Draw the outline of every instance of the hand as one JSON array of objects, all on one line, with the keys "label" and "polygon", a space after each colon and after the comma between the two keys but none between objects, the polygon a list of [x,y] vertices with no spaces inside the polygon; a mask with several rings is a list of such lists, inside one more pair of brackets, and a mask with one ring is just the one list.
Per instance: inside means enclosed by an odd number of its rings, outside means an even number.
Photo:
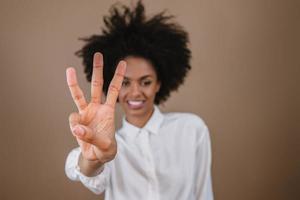
[{"label": "hand", "polygon": [[91,102],[87,104],[84,95],[77,82],[76,72],[74,68],[68,68],[66,71],[68,85],[73,99],[80,113],[72,113],[69,117],[69,122],[72,133],[76,138],[81,150],[83,158],[90,161],[99,161],[103,163],[110,161],[115,157],[117,150],[117,145],[115,137],[115,106],[122,84],[126,68],[126,61],[120,61],[117,67],[113,78],[109,87],[105,103],[101,103],[102,90],[103,84],[103,57],[101,53],[98,52],[94,54],[93,63],[93,71],[91,85]]}]

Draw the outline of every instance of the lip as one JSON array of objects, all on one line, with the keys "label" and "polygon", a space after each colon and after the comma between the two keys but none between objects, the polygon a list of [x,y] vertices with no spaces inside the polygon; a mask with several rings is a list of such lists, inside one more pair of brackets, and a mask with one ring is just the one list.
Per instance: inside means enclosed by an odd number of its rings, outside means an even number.
[{"label": "lip", "polygon": [[[135,110],[143,108],[145,104],[145,100],[129,100],[125,102],[127,103],[127,104],[130,109],[134,109]],[[141,101],[141,103],[139,104],[130,104],[129,101]]]}]

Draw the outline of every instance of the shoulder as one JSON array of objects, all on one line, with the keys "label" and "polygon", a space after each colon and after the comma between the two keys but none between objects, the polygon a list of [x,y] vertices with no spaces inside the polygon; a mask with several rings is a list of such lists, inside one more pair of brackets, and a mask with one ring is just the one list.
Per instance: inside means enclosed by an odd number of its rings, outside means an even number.
[{"label": "shoulder", "polygon": [[164,118],[163,122],[162,127],[164,130],[164,132],[169,132],[181,141],[185,143],[191,144],[199,144],[200,141],[203,141],[203,138],[209,138],[209,131],[207,126],[205,122],[201,117],[197,115],[192,113],[178,112],[173,112],[171,113],[164,113]]},{"label": "shoulder", "polygon": [[183,128],[194,129],[200,131],[204,131],[202,130],[207,129],[207,126],[203,119],[199,116],[193,113],[179,112],[172,112],[168,113],[164,113],[164,124],[167,125],[172,125],[172,126],[176,125]]}]

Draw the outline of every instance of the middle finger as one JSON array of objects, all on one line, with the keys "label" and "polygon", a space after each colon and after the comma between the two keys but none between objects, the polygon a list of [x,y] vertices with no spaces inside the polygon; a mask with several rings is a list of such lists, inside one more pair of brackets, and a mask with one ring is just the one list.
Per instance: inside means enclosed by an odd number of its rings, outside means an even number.
[{"label": "middle finger", "polygon": [[100,52],[96,52],[94,55],[93,62],[93,71],[91,85],[91,102],[94,103],[100,103],[101,99],[103,83],[103,57],[101,53]]}]

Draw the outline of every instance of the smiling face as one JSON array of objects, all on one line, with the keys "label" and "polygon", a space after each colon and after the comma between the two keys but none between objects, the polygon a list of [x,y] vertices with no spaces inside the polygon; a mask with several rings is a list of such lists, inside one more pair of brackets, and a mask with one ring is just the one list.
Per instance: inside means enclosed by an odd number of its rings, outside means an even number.
[{"label": "smiling face", "polygon": [[151,115],[153,111],[154,107],[154,101],[156,93],[160,90],[160,83],[157,79],[157,76],[152,64],[143,58],[130,56],[125,59],[127,63],[127,67],[122,87],[119,93],[119,102],[125,112],[127,121],[136,125],[140,124],[144,125]]}]

